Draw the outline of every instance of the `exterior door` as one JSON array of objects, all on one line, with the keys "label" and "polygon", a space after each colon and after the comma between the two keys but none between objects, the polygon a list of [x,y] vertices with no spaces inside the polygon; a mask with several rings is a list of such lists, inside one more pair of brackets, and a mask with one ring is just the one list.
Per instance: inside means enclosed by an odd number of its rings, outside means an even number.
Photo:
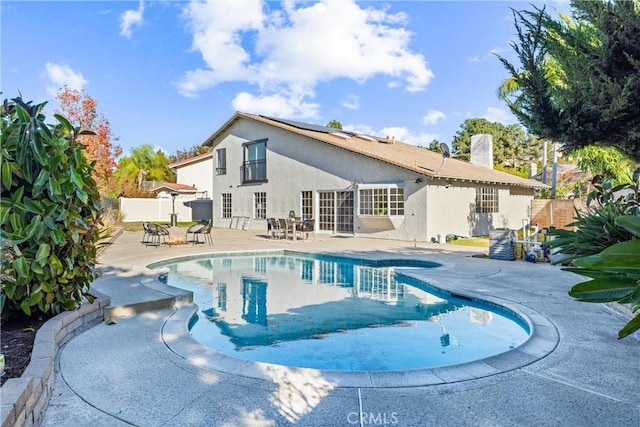
[{"label": "exterior door", "polygon": [[353,234],[354,212],[354,196],[353,191],[318,191],[319,205],[318,225],[320,231],[326,231],[339,234]]}]

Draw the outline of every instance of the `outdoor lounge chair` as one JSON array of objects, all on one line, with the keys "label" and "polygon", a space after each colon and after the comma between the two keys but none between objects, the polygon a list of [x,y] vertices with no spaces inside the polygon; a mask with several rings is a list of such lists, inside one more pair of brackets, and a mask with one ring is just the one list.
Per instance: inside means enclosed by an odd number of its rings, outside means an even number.
[{"label": "outdoor lounge chair", "polygon": [[150,226],[149,228],[150,223],[148,222],[143,222],[142,226],[143,226],[144,233],[143,238],[141,242],[144,245],[148,245],[150,242]]},{"label": "outdoor lounge chair", "polygon": [[[202,221],[198,223],[190,226],[187,230],[185,236],[185,242],[197,243],[197,238],[196,234],[200,231],[206,226],[208,222],[206,222]],[[192,236],[192,240],[189,240],[189,235],[191,234]]]},{"label": "outdoor lounge chair", "polygon": [[150,240],[146,242],[147,246],[150,245],[158,247],[163,243],[168,243],[170,235],[168,229],[164,227],[157,224],[148,223],[147,227],[148,233],[148,237]]},{"label": "outdoor lounge chair", "polygon": [[[212,238],[211,234],[212,230],[212,221],[210,220],[200,228],[192,232],[195,237],[195,241],[191,242],[195,244],[206,243],[212,244]],[[200,242],[198,235],[204,235],[204,241]]]}]

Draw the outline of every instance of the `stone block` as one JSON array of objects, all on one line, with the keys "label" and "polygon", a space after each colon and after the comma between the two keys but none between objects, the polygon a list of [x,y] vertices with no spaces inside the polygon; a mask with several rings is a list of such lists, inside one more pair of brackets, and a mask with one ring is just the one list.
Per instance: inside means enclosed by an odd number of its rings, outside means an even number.
[{"label": "stone block", "polygon": [[31,377],[27,377],[23,375],[24,377],[8,379],[0,389],[0,401],[4,404],[13,403],[16,408],[16,413],[19,413],[21,409],[25,406],[28,398],[33,392],[33,381]]},{"label": "stone block", "polygon": [[78,315],[77,311],[70,311],[66,312],[63,312],[56,316],[57,319],[59,316],[59,321],[60,321],[63,328],[66,327],[74,321],[78,319]]}]

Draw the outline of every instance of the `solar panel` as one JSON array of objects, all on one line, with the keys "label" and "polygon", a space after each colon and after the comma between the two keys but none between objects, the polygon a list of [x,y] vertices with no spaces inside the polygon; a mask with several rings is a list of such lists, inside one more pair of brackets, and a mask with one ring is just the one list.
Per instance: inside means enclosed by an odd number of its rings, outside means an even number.
[{"label": "solar panel", "polygon": [[293,120],[283,119],[277,118],[261,115],[261,117],[274,121],[278,122],[301,129],[306,130],[317,132],[326,133],[330,134],[331,133],[340,132],[354,137],[355,133],[343,130],[320,125],[306,123]]}]

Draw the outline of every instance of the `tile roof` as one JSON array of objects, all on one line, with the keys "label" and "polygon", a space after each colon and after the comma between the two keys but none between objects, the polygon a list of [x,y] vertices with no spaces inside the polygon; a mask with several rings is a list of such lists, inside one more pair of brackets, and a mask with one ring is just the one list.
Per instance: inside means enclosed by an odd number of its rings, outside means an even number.
[{"label": "tile roof", "polygon": [[193,193],[197,192],[197,188],[194,186],[190,186],[185,184],[173,183],[163,183],[155,187],[150,190],[151,192],[168,190],[171,191],[176,191],[182,193]]},{"label": "tile roof", "polygon": [[212,145],[214,141],[231,127],[238,120],[245,119],[259,122],[371,158],[411,171],[430,178],[447,180],[510,185],[528,188],[550,188],[540,182],[480,166],[461,160],[449,158],[444,161],[441,154],[409,144],[374,136],[358,134],[347,130],[342,130],[287,120],[240,112],[236,112],[226,123],[206,140],[202,145]]}]

